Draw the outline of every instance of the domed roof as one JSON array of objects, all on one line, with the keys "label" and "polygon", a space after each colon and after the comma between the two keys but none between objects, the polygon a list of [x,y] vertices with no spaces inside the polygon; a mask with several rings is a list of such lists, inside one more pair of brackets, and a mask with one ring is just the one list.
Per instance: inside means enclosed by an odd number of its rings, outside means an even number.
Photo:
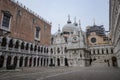
[{"label": "domed roof", "polygon": [[62,32],[71,32],[69,33],[74,32],[75,28],[75,25],[71,23],[70,16],[68,14],[68,18],[67,25],[66,23],[62,29]]},{"label": "domed roof", "polygon": [[65,27],[62,28],[62,32],[74,32],[75,27],[74,26],[73,24],[69,23],[63,26]]}]

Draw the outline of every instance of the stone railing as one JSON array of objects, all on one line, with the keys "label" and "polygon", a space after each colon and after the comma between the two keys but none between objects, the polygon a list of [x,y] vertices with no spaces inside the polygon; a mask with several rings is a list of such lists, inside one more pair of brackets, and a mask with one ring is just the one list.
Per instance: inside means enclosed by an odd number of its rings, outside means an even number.
[{"label": "stone railing", "polygon": [[0,47],[0,51],[7,51],[16,52],[29,54],[35,54],[48,55],[47,53],[42,53],[37,51],[33,51],[21,49],[13,48],[7,47],[9,48],[1,46]]}]

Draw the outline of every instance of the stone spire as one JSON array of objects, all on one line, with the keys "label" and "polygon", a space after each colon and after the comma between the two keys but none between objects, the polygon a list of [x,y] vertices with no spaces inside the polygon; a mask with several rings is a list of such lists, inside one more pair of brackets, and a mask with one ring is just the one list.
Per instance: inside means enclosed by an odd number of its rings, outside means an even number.
[{"label": "stone spire", "polygon": [[93,25],[97,25],[95,23],[95,19],[93,19]]},{"label": "stone spire", "polygon": [[74,19],[74,25],[77,26],[78,26],[77,22],[76,21],[76,16]]},{"label": "stone spire", "polygon": [[67,22],[68,24],[71,23],[70,16],[69,14],[68,17],[68,21]]},{"label": "stone spire", "polygon": [[84,41],[84,37],[81,27],[81,23],[79,19],[79,31],[80,43],[80,47],[85,47]]},{"label": "stone spire", "polygon": [[62,31],[60,29],[60,24],[58,24],[58,32]]},{"label": "stone spire", "polygon": [[82,32],[81,25],[80,19],[79,21],[79,26],[80,32]]}]

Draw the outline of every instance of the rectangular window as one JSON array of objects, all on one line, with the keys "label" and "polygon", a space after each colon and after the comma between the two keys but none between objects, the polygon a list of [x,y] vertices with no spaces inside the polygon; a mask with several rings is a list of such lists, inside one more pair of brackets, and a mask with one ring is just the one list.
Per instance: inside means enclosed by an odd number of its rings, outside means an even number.
[{"label": "rectangular window", "polygon": [[35,38],[36,40],[40,41],[40,27],[36,27],[35,32]]},{"label": "rectangular window", "polygon": [[36,29],[36,38],[39,38],[39,31],[40,30]]},{"label": "rectangular window", "polygon": [[10,27],[11,19],[12,16],[10,12],[8,11],[6,11],[2,10],[2,16],[1,25],[1,29],[8,31],[10,31]]},{"label": "rectangular window", "polygon": [[4,14],[2,22],[2,27],[9,28],[10,20],[10,16],[9,16],[5,14]]}]

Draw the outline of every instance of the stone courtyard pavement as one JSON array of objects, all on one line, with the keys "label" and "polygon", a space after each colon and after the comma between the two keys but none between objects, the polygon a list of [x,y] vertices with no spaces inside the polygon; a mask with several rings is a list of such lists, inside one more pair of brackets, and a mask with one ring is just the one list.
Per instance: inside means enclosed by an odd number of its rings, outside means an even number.
[{"label": "stone courtyard pavement", "polygon": [[106,67],[54,67],[44,68],[40,67],[42,68],[24,68],[13,71],[10,71],[0,70],[0,80],[120,80],[120,68]]}]

